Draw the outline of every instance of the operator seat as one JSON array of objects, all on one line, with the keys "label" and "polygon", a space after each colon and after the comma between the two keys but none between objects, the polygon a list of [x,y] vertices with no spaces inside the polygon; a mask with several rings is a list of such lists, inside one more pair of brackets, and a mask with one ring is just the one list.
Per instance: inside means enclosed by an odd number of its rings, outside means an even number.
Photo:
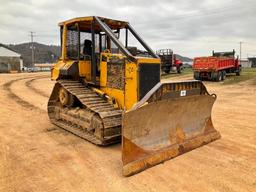
[{"label": "operator seat", "polygon": [[92,54],[92,41],[87,39],[84,40],[83,54],[85,55],[89,55],[91,58]]}]

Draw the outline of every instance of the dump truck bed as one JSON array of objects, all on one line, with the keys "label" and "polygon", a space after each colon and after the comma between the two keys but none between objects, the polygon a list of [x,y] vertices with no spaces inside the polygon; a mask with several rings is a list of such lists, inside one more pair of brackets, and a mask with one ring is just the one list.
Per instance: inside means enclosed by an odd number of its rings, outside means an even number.
[{"label": "dump truck bed", "polygon": [[198,57],[194,58],[193,66],[193,70],[198,71],[218,71],[222,70],[236,67],[237,61],[236,63],[236,59],[232,58],[224,58],[216,57],[210,56],[212,57]]}]

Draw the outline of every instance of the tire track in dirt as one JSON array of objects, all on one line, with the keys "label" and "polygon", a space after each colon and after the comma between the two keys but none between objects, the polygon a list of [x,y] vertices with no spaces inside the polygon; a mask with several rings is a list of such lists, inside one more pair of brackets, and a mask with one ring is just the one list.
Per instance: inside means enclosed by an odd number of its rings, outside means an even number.
[{"label": "tire track in dirt", "polygon": [[46,78],[49,76],[36,76],[34,77],[34,76],[32,77],[20,78],[12,80],[7,82],[2,85],[4,90],[8,92],[7,93],[8,97],[13,100],[18,104],[23,107],[27,109],[34,110],[36,110],[40,112],[45,112],[45,110],[43,110],[36,106],[32,104],[27,101],[26,101],[13,92],[11,89],[12,84],[18,81],[26,79],[36,78],[39,79]]},{"label": "tire track in dirt", "polygon": [[25,85],[33,91],[38,94],[44,97],[49,98],[49,95],[44,92],[41,90],[33,86],[33,84],[32,83],[36,80],[41,79],[43,78],[34,78],[32,79],[31,79],[25,82]]}]

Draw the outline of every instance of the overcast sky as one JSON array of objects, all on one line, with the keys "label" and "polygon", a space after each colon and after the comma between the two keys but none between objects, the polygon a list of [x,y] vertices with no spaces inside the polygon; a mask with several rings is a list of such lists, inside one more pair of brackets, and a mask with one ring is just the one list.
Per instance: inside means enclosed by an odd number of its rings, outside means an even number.
[{"label": "overcast sky", "polygon": [[211,50],[222,51],[226,51],[235,49],[239,55],[239,41],[245,42],[242,45],[242,57],[256,55],[256,0],[159,0],[157,1],[149,0],[68,0],[56,1],[58,0],[0,0],[0,43],[20,43],[30,41],[29,31],[36,31],[35,41],[40,43],[51,44],[59,44],[59,31],[57,23],[64,20],[76,17],[95,15],[128,21],[154,50],[161,48],[172,48],[176,53],[190,57],[207,55],[211,54]]}]

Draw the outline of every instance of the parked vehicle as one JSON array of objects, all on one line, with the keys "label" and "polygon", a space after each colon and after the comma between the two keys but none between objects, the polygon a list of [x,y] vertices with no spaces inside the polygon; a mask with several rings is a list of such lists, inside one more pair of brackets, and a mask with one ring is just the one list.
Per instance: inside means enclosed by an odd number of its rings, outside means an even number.
[{"label": "parked vehicle", "polygon": [[35,72],[35,69],[33,67],[29,67],[29,69],[28,67],[26,71],[29,72]]},{"label": "parked vehicle", "polygon": [[240,75],[241,71],[241,66],[238,58],[239,57],[235,58],[235,50],[231,51],[233,52],[213,52],[212,56],[206,57],[198,57],[194,58],[193,67],[194,75],[194,79],[198,80],[202,80],[206,79],[214,81],[220,81],[225,80],[227,74],[234,73],[238,76]]},{"label": "parked vehicle", "polygon": [[177,73],[181,73],[182,66],[182,62],[178,59],[176,57],[176,53],[175,55],[171,49],[161,49],[157,51],[157,55],[160,57],[161,61],[161,71],[163,71],[167,74],[171,73],[169,72],[172,71],[177,71]]}]

